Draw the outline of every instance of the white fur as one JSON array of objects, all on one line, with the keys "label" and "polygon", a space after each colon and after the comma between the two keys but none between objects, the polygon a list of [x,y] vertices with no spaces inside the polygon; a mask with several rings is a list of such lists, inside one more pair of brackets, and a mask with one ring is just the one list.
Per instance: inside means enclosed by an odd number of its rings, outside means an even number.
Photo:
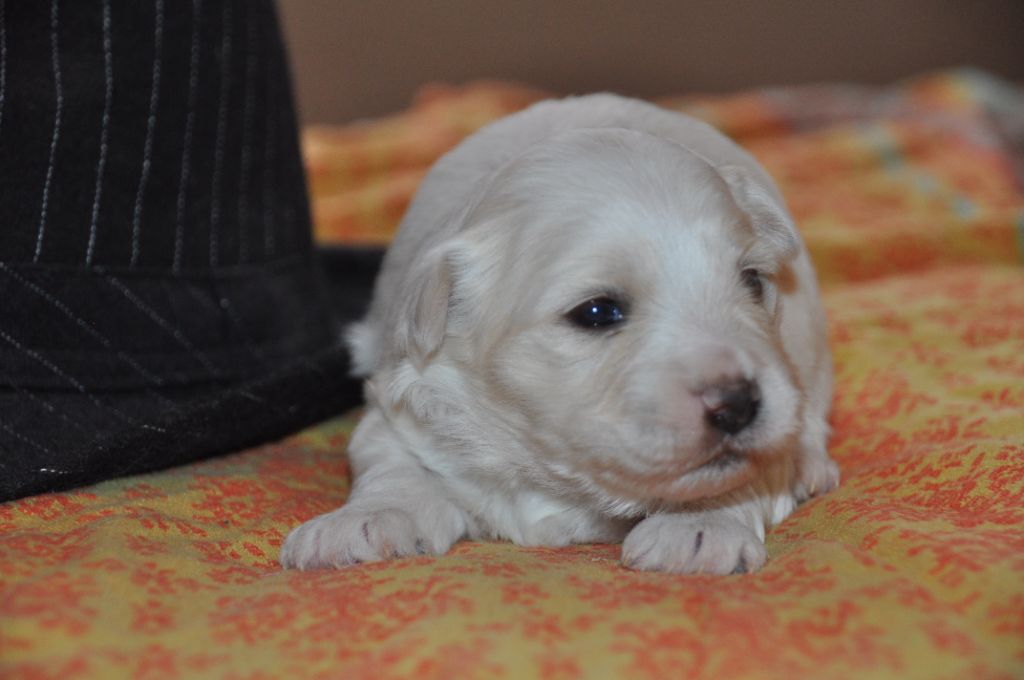
[{"label": "white fur", "polygon": [[[839,471],[826,452],[832,375],[822,310],[810,261],[775,185],[753,158],[712,128],[688,117],[611,94],[541,103],[484,128],[440,160],[426,177],[384,262],[369,315],[348,334],[357,375],[365,376],[368,411],[349,444],[354,483],[347,505],[296,528],[283,545],[281,560],[286,567],[335,566],[418,553],[442,554],[460,538],[502,538],[530,546],[624,540],[623,563],[635,569],[724,573],[757,569],[765,562],[764,528],[785,518],[800,500],[835,487]],[[761,411],[750,426],[729,436],[709,426],[705,413],[709,390],[737,378],[755,382],[761,394]],[[627,320],[610,331],[585,330],[566,322],[565,313],[599,294],[628,301]],[[747,267],[764,273],[765,293],[760,302],[744,285],[739,272]]]}]

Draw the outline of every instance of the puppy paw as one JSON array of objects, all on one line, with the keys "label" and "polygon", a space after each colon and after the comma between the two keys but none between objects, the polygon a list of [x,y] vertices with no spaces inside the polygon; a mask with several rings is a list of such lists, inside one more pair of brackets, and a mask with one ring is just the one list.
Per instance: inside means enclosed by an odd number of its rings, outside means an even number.
[{"label": "puppy paw", "polygon": [[419,554],[444,554],[455,540],[447,540],[442,536],[429,536],[418,527],[412,515],[400,509],[361,510],[347,506],[308,521],[291,532],[282,546],[280,560],[282,566],[301,570],[329,567],[337,567]]},{"label": "puppy paw", "polygon": [[793,493],[799,504],[813,497],[825,494],[839,486],[840,472],[838,465],[826,454],[801,461],[800,467],[793,488]]},{"label": "puppy paw", "polygon": [[683,573],[732,574],[757,571],[765,562],[767,555],[763,542],[753,531],[731,517],[697,513],[691,514],[655,514],[640,522],[629,534],[623,543],[622,562],[626,567],[638,570]]}]

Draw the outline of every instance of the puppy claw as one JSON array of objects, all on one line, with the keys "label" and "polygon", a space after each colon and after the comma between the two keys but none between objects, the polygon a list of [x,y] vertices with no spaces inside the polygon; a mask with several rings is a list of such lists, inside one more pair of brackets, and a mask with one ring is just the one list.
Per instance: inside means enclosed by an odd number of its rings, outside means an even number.
[{"label": "puppy claw", "polygon": [[388,509],[367,511],[346,507],[314,518],[289,533],[281,549],[280,560],[283,567],[303,570],[328,567],[340,568],[346,566],[431,552],[444,553],[451,543],[436,551],[430,551],[431,541],[421,535],[412,515],[400,509]]},{"label": "puppy claw", "polygon": [[632,530],[623,543],[622,565],[637,570],[697,574],[730,574],[756,571],[765,563],[767,556],[763,543],[755,533],[735,519],[725,516],[702,513],[688,514],[656,514],[642,521]]},{"label": "puppy claw", "polygon": [[839,485],[841,474],[838,466],[832,458],[826,457],[803,461],[796,481],[793,487],[793,494],[800,503],[833,490]]}]

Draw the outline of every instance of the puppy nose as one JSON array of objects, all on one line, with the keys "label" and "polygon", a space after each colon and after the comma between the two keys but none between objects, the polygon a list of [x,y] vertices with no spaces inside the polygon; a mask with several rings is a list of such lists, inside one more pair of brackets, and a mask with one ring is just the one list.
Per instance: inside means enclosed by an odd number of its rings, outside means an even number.
[{"label": "puppy nose", "polygon": [[713,385],[702,392],[701,397],[705,407],[705,418],[712,427],[727,434],[736,434],[748,426],[756,417],[760,404],[760,394],[756,384],[749,380],[741,379]]}]

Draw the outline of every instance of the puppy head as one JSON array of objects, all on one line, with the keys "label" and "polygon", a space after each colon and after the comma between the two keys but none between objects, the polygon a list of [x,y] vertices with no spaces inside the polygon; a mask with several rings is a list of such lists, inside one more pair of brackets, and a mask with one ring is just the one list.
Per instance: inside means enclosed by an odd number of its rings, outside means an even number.
[{"label": "puppy head", "polygon": [[527,151],[497,174],[466,213],[460,235],[422,260],[397,341],[417,363],[440,362],[459,375],[459,388],[448,395],[449,412],[498,421],[523,444],[517,467],[537,483],[599,499],[609,511],[624,512],[711,496],[739,485],[755,474],[761,461],[795,432],[801,395],[777,340],[779,284],[799,246],[792,223],[773,197],[737,168],[716,169],[685,148],[651,135],[616,128],[568,132]]}]

